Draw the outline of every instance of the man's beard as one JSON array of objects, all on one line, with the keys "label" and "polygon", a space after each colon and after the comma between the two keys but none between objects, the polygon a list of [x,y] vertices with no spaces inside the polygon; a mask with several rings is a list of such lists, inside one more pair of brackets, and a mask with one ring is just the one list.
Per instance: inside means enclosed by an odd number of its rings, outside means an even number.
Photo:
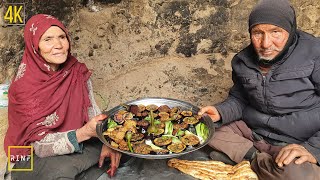
[{"label": "man's beard", "polygon": [[264,67],[268,67],[272,66],[275,62],[274,60],[281,51],[283,49],[280,49],[275,47],[271,47],[267,49],[258,49],[258,52],[265,51],[276,51],[279,53],[274,56],[264,56],[259,53],[258,54],[258,62],[260,66]]},{"label": "man's beard", "polygon": [[275,58],[274,57],[270,58],[272,57],[259,56],[259,62],[260,60],[265,61],[271,61]]},{"label": "man's beard", "polygon": [[282,50],[282,49],[274,47],[270,47],[269,49],[261,49],[263,48],[258,49],[258,52],[261,52],[262,50],[265,51],[277,51],[278,53],[277,55],[273,57],[260,55],[259,53],[258,53],[259,61],[272,61],[276,56],[277,58],[277,56]]}]

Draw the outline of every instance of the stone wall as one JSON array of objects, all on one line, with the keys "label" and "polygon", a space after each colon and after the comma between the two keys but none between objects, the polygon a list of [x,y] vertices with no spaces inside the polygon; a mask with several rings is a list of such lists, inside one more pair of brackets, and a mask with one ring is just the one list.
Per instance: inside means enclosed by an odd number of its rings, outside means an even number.
[{"label": "stone wall", "polygon": [[[27,18],[37,13],[47,13],[56,16],[65,23],[69,30],[72,38],[72,52],[80,61],[86,63],[93,73],[92,77],[96,99],[101,109],[109,109],[123,102],[142,97],[166,97],[175,98],[187,101],[199,106],[209,105],[221,101],[225,98],[232,83],[230,62],[233,55],[243,48],[248,45],[247,18],[251,9],[258,0],[136,0],[100,0],[91,5],[89,1],[77,0],[68,1],[64,0],[51,1],[47,0],[40,1],[30,0],[27,3]],[[3,26],[0,29],[0,82],[6,81],[12,75],[20,60],[23,52],[23,27]],[[297,19],[299,28],[320,37],[320,5],[318,0],[290,0],[297,11]]]}]

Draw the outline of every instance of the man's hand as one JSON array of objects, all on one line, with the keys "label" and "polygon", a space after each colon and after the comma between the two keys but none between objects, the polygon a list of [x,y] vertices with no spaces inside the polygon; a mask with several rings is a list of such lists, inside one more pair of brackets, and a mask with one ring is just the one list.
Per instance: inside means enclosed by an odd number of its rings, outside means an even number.
[{"label": "man's hand", "polygon": [[279,167],[282,167],[283,165],[287,165],[292,162],[295,158],[299,158],[293,163],[297,164],[301,164],[305,162],[308,162],[316,164],[317,162],[317,161],[311,153],[306,149],[302,146],[297,144],[291,144],[282,148],[276,158],[275,161]]},{"label": "man's hand", "polygon": [[118,152],[111,149],[105,145],[103,145],[102,148],[99,160],[99,167],[103,167],[102,166],[106,157],[108,157],[112,160],[111,161],[110,169],[107,170],[107,174],[108,173],[110,177],[114,176],[115,173],[119,165],[121,156],[121,153]]},{"label": "man's hand", "polygon": [[90,139],[91,137],[95,137],[97,136],[96,131],[96,126],[100,120],[101,121],[108,117],[104,114],[101,114],[94,117],[89,121],[82,127],[76,130],[76,136],[79,143],[86,140]]},{"label": "man's hand", "polygon": [[198,113],[199,116],[201,116],[206,113],[212,120],[214,122],[216,122],[220,120],[221,118],[219,113],[215,107],[213,106],[207,106],[202,108],[201,108],[199,112]]}]

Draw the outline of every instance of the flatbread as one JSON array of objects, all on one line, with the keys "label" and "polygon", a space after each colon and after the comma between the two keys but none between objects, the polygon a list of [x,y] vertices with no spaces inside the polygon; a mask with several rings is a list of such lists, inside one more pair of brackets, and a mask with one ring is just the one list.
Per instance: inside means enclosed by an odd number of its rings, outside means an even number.
[{"label": "flatbread", "polygon": [[226,164],[222,162],[218,161],[194,161],[175,159],[175,158],[168,161],[168,166],[171,167],[175,168],[186,174],[190,175],[196,178],[203,180],[258,180],[258,178],[254,171],[251,169],[249,161],[243,161],[234,166]]}]

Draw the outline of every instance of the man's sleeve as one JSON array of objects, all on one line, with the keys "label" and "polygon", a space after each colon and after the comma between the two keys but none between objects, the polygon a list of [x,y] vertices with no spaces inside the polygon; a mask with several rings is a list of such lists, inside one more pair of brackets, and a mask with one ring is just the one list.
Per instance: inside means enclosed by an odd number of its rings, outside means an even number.
[{"label": "man's sleeve", "polygon": [[220,114],[222,121],[221,125],[223,125],[242,118],[242,112],[248,103],[246,99],[246,95],[243,91],[243,87],[239,80],[237,78],[234,72],[232,72],[232,79],[234,84],[230,90],[229,94],[226,100],[222,102],[215,105]]},{"label": "man's sleeve", "polygon": [[[320,164],[320,131],[318,131],[318,132],[308,139],[308,141],[303,143],[302,145],[315,157],[318,163],[319,166]],[[315,58],[315,67],[311,76],[312,79],[311,79],[315,87],[316,94],[319,96],[320,96],[320,58],[319,56],[316,60]],[[320,119],[319,120],[320,122]]]},{"label": "man's sleeve", "polygon": [[320,166],[320,131],[318,131],[315,135],[308,139],[308,141],[303,143],[304,144],[300,144],[303,146],[316,158],[318,166],[319,164]]}]

